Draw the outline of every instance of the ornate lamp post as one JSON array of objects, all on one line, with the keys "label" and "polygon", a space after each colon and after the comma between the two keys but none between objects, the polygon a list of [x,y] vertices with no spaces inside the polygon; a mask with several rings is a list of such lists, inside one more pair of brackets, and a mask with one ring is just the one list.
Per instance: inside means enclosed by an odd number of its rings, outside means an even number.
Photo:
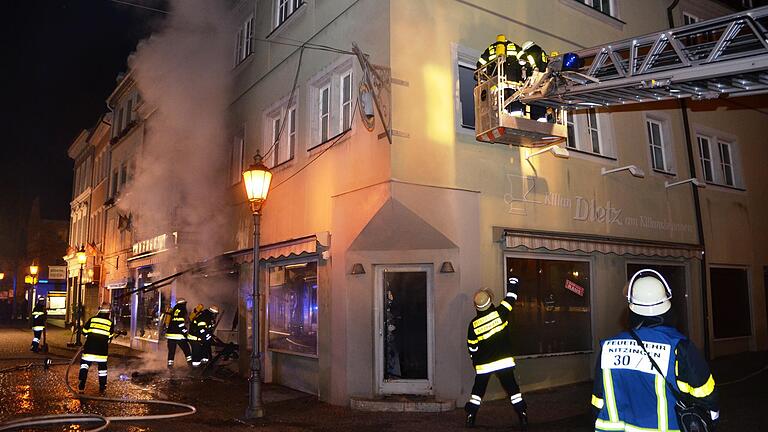
[{"label": "ornate lamp post", "polygon": [[243,174],[244,182],[253,217],[253,273],[252,296],[252,340],[251,363],[249,382],[249,404],[245,416],[251,419],[264,417],[264,411],[261,392],[261,354],[259,342],[259,312],[260,308],[259,301],[259,238],[261,207],[266,199],[270,186],[272,175],[268,168],[263,163],[258,150],[253,162]]},{"label": "ornate lamp post", "polygon": [[81,303],[82,287],[83,286],[82,282],[84,266],[87,261],[87,255],[84,246],[80,246],[82,247],[77,251],[76,256],[77,260],[80,265],[77,289],[75,293],[75,309],[76,331],[76,340],[74,346],[82,346],[81,337],[81,311],[82,307]]},{"label": "ornate lamp post", "polygon": [[39,266],[34,264],[29,266],[29,272],[31,276],[30,287],[30,293],[27,294],[28,300],[28,315],[30,322],[30,326],[32,321],[32,310],[37,301],[36,296],[36,291],[38,278]]}]

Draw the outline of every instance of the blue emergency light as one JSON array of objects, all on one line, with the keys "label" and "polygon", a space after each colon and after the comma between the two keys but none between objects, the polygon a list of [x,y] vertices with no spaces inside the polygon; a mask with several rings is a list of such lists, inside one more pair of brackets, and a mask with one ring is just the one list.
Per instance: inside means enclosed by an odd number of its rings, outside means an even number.
[{"label": "blue emergency light", "polygon": [[580,69],[583,65],[583,60],[575,53],[570,52],[563,54],[563,61],[562,66],[563,64],[562,70],[569,70],[574,71]]}]

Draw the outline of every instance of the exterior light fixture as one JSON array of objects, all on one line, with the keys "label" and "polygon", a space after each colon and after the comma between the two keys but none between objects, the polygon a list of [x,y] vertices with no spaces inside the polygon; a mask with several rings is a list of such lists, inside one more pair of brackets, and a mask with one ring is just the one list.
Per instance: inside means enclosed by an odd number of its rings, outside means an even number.
[{"label": "exterior light fixture", "polygon": [[665,188],[668,188],[680,185],[687,183],[691,183],[700,188],[702,188],[706,187],[706,184],[696,178],[690,178],[688,179],[671,183],[667,181],[665,181]]},{"label": "exterior light fixture", "polygon": [[24,282],[26,284],[34,284],[34,277],[31,275],[25,275]]},{"label": "exterior light fixture", "polygon": [[548,152],[552,153],[555,157],[562,158],[566,159],[570,157],[570,154],[568,150],[562,147],[555,145],[544,149],[542,149],[537,151],[527,156],[525,160],[529,160],[534,157],[541,154]]},{"label": "exterior light fixture", "polygon": [[0,280],[3,280],[5,275],[5,273],[4,272],[0,272]]},{"label": "exterior light fixture", "polygon": [[440,269],[440,273],[454,273],[455,271],[454,267],[450,261],[447,261],[443,262]]},{"label": "exterior light fixture", "polygon": [[83,246],[81,249],[76,252],[76,256],[78,264],[84,265],[87,261],[87,255]]},{"label": "exterior light fixture", "polygon": [[361,275],[366,273],[364,266],[360,263],[355,263],[352,268],[350,274],[355,275]]},{"label": "exterior light fixture", "polygon": [[261,378],[261,352],[259,339],[260,333],[260,321],[259,258],[259,243],[261,208],[267,197],[272,178],[272,172],[263,164],[261,154],[257,151],[253,162],[246,171],[242,173],[248,199],[251,207],[253,219],[253,253],[252,306],[252,346],[250,362],[249,391],[249,402],[246,412],[246,417],[252,419],[264,417],[265,413],[262,397]]},{"label": "exterior light fixture", "polygon": [[37,275],[39,270],[39,266],[35,265],[30,265],[29,270],[30,270],[30,274],[33,276]]},{"label": "exterior light fixture", "polygon": [[601,170],[601,173],[603,176],[609,174],[626,170],[633,176],[639,178],[644,178],[645,174],[643,170],[634,165],[626,166],[608,170],[604,166]]}]

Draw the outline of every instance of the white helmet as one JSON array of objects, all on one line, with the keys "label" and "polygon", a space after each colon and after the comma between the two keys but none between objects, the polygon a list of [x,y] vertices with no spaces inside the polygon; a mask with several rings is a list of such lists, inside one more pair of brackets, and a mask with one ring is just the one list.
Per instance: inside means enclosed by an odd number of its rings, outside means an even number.
[{"label": "white helmet", "polygon": [[492,304],[493,299],[492,297],[492,293],[488,290],[484,288],[479,290],[474,294],[473,301],[476,308],[480,311],[484,311],[488,309]]},{"label": "white helmet", "polygon": [[671,304],[672,292],[667,282],[661,274],[654,270],[650,269],[642,269],[634,274],[630,281],[627,296],[630,310],[639,315],[646,316],[656,316],[664,314],[671,309]]}]

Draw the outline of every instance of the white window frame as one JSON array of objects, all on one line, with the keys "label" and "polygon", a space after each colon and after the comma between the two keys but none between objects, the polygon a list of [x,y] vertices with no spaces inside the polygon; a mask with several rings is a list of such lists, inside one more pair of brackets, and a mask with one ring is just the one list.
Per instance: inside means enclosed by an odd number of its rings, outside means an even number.
[{"label": "white window frame", "polygon": [[460,80],[460,67],[475,69],[475,63],[483,51],[460,45],[455,42],[451,44],[451,48],[453,63],[453,81],[456,85],[454,92],[454,107],[455,129],[456,133],[470,139],[472,143],[478,143],[475,139],[475,127],[464,125],[463,121]]},{"label": "white window frame", "polygon": [[[353,118],[352,106],[354,90],[353,91],[354,83],[352,71],[351,69],[340,75],[339,80],[339,131],[342,132],[352,128]],[[344,87],[344,81],[348,78],[349,80],[349,94],[345,96]],[[348,121],[345,125],[344,118],[348,112]],[[344,99],[348,96],[347,100]]]},{"label": "white window frame", "polygon": [[279,163],[279,153],[281,149],[281,135],[285,132],[281,129],[283,124],[281,113],[278,113],[278,115],[274,117],[270,117],[270,125],[269,123],[271,134],[268,142],[268,146],[265,150],[265,154],[271,151],[270,158],[272,163],[270,167],[276,167]]},{"label": "white window frame", "polygon": [[244,127],[243,126],[241,133],[237,134],[233,137],[232,148],[230,159],[230,185],[234,185],[239,184],[242,180],[243,164],[245,145]]},{"label": "white window frame", "polygon": [[[599,123],[597,118],[597,114],[594,108],[587,110],[586,117],[586,125],[587,135],[589,136],[590,146],[591,152],[595,154],[603,154],[599,127]],[[595,151],[595,141],[597,145],[597,149]]]},{"label": "white window frame", "polygon": [[[274,29],[278,28],[284,23],[298,10],[299,10],[303,4],[304,6],[305,0],[274,0],[275,12],[274,16],[275,22]],[[286,13],[282,14],[283,10]]]},{"label": "white window frame", "polygon": [[253,15],[250,15],[244,20],[242,25],[239,28],[236,35],[234,66],[238,65],[247,59],[253,52],[253,40],[255,23]]},{"label": "white window frame", "polygon": [[[722,177],[722,185],[732,187],[736,187],[737,183],[736,178],[736,174],[734,166],[734,155],[732,143],[726,141],[718,140],[718,153],[720,158],[719,165]],[[724,153],[724,149],[727,149],[728,158],[728,162],[725,161]],[[730,174],[730,183],[728,180],[728,174]]]},{"label": "white window frame", "polygon": [[688,12],[683,12],[683,25],[686,25],[696,23],[701,21],[701,18],[698,17]]},{"label": "white window frame", "polygon": [[[611,131],[610,114],[606,113],[600,113],[593,109],[589,109],[574,115],[573,112],[568,111],[563,113],[566,117],[565,123],[566,127],[572,130],[574,141],[566,137],[566,147],[586,156],[592,156],[603,158],[615,159],[615,148],[610,130]],[[597,136],[597,140],[598,152],[595,151],[593,140],[593,136]]]},{"label": "white window frame", "polygon": [[576,0],[582,3],[594,10],[601,13],[615,18],[616,16],[615,8],[616,8],[615,0],[609,0],[608,5],[610,11],[606,12],[601,9],[594,8],[595,3],[601,4],[601,0]]},{"label": "white window frame", "polygon": [[[671,162],[669,157],[664,135],[665,135],[664,122],[657,119],[648,117],[646,120],[646,124],[647,142],[649,146],[651,162],[651,166],[654,171],[660,172],[668,174],[672,173],[671,166]],[[652,125],[658,127],[660,143],[653,143]],[[656,158],[654,148],[659,148],[661,152],[661,167],[656,167]]]},{"label": "white window frame", "polygon": [[[697,140],[699,151],[699,155],[701,163],[702,175],[706,183],[713,183],[715,179],[714,161],[712,156],[711,137],[699,134],[697,134]],[[705,147],[709,156],[705,157]],[[708,163],[709,169],[706,168]]]},{"label": "white window frame", "polygon": [[[331,111],[331,85],[329,83],[319,88],[317,101],[318,107],[318,145],[325,142],[333,136],[330,129],[331,121],[330,123]],[[327,103],[327,107],[326,105],[327,112],[323,112],[323,93],[327,91],[328,92]],[[323,127],[325,123],[326,128],[325,137],[323,134]]]},{"label": "white window frame", "polygon": [[288,151],[287,156],[283,162],[293,159],[296,151],[296,147],[298,144],[298,109],[295,104],[288,109],[286,118],[288,122],[288,129],[287,133],[288,137],[288,145],[287,149]]}]

